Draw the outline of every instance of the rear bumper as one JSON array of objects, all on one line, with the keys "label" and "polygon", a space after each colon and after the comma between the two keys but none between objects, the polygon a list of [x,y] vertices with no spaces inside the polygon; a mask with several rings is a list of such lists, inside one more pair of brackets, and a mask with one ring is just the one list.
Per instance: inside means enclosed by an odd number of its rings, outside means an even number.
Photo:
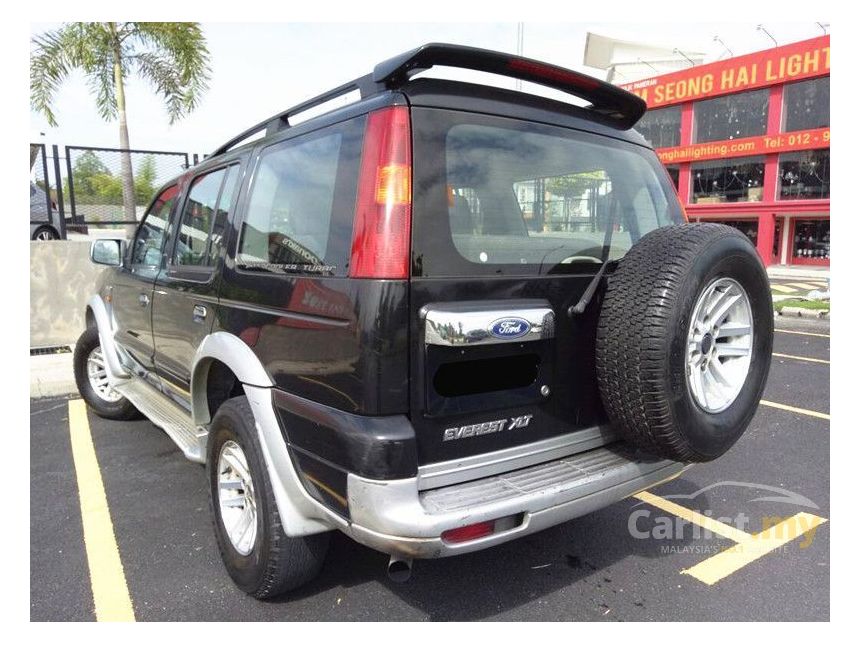
[{"label": "rear bumper", "polygon": [[[419,492],[417,478],[393,480],[370,480],[350,473],[347,484],[350,521],[341,529],[357,541],[382,552],[411,558],[438,558],[479,550],[539,531],[599,509],[678,475],[686,468],[685,464],[635,455],[622,444],[614,444],[534,466],[466,483]],[[523,519],[510,529],[468,542],[450,543],[440,538],[444,531],[480,522],[515,515]]]}]

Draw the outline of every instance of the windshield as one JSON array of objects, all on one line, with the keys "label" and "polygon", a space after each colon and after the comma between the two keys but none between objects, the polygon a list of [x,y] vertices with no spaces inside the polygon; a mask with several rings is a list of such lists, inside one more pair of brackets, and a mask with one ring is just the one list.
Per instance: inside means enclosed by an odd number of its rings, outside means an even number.
[{"label": "windshield", "polygon": [[[421,257],[416,257],[424,275],[512,274],[517,275],[592,271],[605,259],[620,259],[641,236],[656,228],[681,221],[676,199],[664,172],[653,152],[615,139],[527,122],[451,112],[428,110],[419,129],[428,150],[415,152],[416,173],[421,177],[421,165],[441,162],[445,176],[434,182],[416,182],[416,234],[412,240]],[[444,206],[425,190],[443,191]],[[440,209],[445,227],[437,224]],[[425,240],[428,236],[436,238],[431,244]],[[427,155],[435,146],[437,155]]]}]

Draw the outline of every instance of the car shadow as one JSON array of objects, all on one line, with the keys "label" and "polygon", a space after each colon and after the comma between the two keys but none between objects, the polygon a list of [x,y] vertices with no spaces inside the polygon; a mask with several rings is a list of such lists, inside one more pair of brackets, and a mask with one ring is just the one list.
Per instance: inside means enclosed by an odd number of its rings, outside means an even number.
[{"label": "car shadow", "polygon": [[[375,580],[401,599],[434,621],[468,621],[489,618],[538,600],[561,589],[581,582],[596,589],[612,590],[614,586],[612,568],[618,564],[638,567],[644,576],[652,565],[648,560],[673,557],[660,548],[668,544],[676,551],[696,540],[689,524],[680,535],[673,536],[668,542],[643,536],[655,523],[646,519],[637,522],[638,538],[627,528],[631,512],[641,508],[651,510],[651,517],[666,516],[663,512],[629,498],[604,509],[526,537],[482,551],[443,559],[414,561],[412,578],[403,584],[389,581],[386,572],[388,556],[360,545],[339,532],[334,532],[325,565],[319,577],[300,590],[270,601],[274,603],[288,603],[338,587],[350,588]],[[682,478],[672,482],[672,493],[691,493],[701,488],[699,484]],[[696,501],[706,506],[709,502],[702,494]],[[392,616],[380,614],[379,620],[391,620]]]}]

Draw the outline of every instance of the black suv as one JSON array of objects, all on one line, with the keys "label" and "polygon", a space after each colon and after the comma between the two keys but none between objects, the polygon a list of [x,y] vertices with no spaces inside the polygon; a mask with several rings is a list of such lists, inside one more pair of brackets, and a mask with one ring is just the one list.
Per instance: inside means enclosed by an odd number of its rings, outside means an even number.
[{"label": "black suv", "polygon": [[[716,459],[740,437],[757,408],[770,363],[773,318],[767,276],[752,244],[735,229],[713,224],[687,225],[675,191],[655,153],[632,128],[646,109],[640,98],[594,78],[541,62],[468,47],[432,43],[379,64],[372,73],[280,114],[239,135],[157,193],[130,244],[113,239],[93,242],[92,260],[110,266],[86,309],[88,327],[75,348],[75,370],[80,393],[97,415],[126,420],[141,412],[168,433],[189,459],[207,464],[214,527],[224,563],[238,587],[261,599],[298,587],[318,574],[333,528],[391,557],[389,572],[395,580],[409,577],[412,559],[443,557],[482,549],[570,520],[676,476],[691,462]],[[586,107],[516,91],[412,75],[438,64],[500,74],[553,88],[587,103]],[[296,124],[296,115],[357,91],[361,99]]]}]

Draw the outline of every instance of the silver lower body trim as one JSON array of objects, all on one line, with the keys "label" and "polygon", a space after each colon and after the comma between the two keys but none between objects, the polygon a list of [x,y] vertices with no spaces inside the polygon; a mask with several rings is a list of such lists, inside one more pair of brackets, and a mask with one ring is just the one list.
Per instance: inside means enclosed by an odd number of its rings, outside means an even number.
[{"label": "silver lower body trim", "polygon": [[[340,528],[359,542],[386,553],[415,558],[437,558],[475,551],[533,533],[594,511],[679,475],[687,467],[681,463],[633,455],[623,444],[614,444],[534,466],[487,478],[419,493],[416,478],[391,481],[368,480],[354,475],[348,476],[348,493],[351,523]],[[516,515],[523,518],[515,527],[479,539],[462,543],[449,543],[440,538],[444,531],[476,523]]]}]

